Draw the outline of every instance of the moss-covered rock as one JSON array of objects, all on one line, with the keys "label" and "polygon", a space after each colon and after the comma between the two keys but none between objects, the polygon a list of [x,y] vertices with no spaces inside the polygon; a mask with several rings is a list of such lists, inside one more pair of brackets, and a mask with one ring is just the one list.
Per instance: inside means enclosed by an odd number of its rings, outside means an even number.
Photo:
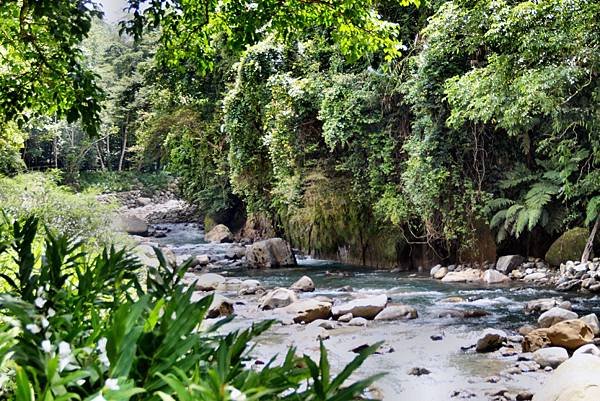
[{"label": "moss-covered rock", "polygon": [[553,266],[557,266],[569,260],[579,260],[583,252],[586,243],[589,236],[589,232],[587,228],[582,228],[578,227],[567,231],[560,236],[550,247],[546,254],[545,258],[548,263]]}]

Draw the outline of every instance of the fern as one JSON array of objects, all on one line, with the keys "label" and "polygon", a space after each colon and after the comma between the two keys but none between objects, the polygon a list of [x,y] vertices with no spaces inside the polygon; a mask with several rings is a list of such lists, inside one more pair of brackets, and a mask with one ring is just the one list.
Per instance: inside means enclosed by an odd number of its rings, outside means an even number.
[{"label": "fern", "polygon": [[505,209],[497,212],[493,217],[490,222],[490,228],[494,229],[498,227],[505,221],[506,217],[507,210]]},{"label": "fern", "polygon": [[587,225],[591,224],[594,220],[596,220],[600,212],[600,195],[592,198],[588,203],[586,209],[586,217],[585,224]]},{"label": "fern", "polygon": [[552,182],[548,181],[541,181],[534,184],[525,196],[525,203],[528,209],[537,209],[542,208],[548,204],[552,200],[553,196],[555,196],[560,192],[560,187]]}]

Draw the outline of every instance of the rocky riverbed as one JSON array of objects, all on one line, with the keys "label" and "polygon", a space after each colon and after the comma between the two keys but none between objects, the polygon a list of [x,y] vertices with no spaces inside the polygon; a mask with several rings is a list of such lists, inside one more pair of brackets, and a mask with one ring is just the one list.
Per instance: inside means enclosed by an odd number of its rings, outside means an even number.
[{"label": "rocky riverbed", "polygon": [[[334,368],[348,363],[363,346],[382,341],[380,351],[367,360],[360,374],[387,373],[374,386],[372,395],[389,401],[436,400],[527,400],[537,393],[535,401],[556,400],[555,394],[544,394],[548,383],[560,381],[565,371],[562,367],[600,352],[593,344],[600,329],[595,315],[590,315],[600,304],[600,300],[594,294],[556,291],[562,277],[575,273],[581,281],[594,270],[594,261],[582,275],[570,265],[555,271],[540,261],[511,257],[507,264],[501,260],[484,271],[471,266],[437,266],[427,275],[360,269],[331,262],[299,257],[297,266],[274,269],[279,260],[291,265],[285,246],[271,244],[259,246],[235,243],[222,228],[208,236],[213,242],[207,241],[201,226],[191,223],[167,223],[172,216],[174,221],[181,221],[188,212],[187,206],[172,199],[159,203],[151,201],[129,206],[125,213],[139,225],[137,252],[146,264],[155,264],[152,246],[160,247],[174,263],[193,258],[193,268],[186,274],[185,281],[196,288],[198,298],[214,292],[215,298],[210,315],[216,319],[234,312],[237,318],[225,327],[230,331],[266,319],[275,319],[280,322],[260,338],[254,352],[255,363],[259,365],[275,354],[282,356],[289,346],[296,346],[299,352],[317,356],[320,338],[327,345]],[[148,226],[147,218],[158,213],[168,217]],[[586,360],[568,369],[567,375],[582,365],[594,365],[595,361]],[[590,400],[599,398],[563,398],[570,400]],[[263,269],[248,269],[258,264],[263,263]],[[537,274],[538,279],[524,279],[530,274]]]}]

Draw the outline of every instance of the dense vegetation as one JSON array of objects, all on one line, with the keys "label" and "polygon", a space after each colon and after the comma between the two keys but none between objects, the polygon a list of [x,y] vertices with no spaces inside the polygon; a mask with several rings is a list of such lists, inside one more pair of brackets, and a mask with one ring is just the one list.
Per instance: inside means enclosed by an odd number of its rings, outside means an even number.
[{"label": "dense vegetation", "polygon": [[[543,256],[552,240],[571,227],[594,225],[600,212],[600,86],[599,82],[600,4],[585,0],[513,1],[468,0],[415,2],[358,2],[349,0],[335,3],[306,1],[241,3],[129,1],[133,17],[119,27],[126,35],[94,18],[94,9],[57,6],[65,14],[60,31],[39,31],[34,21],[45,16],[51,9],[32,10],[27,23],[13,21],[20,3],[10,1],[0,8],[9,33],[32,35],[31,47],[2,38],[6,64],[17,57],[25,64],[56,50],[58,38],[86,39],[64,56],[78,60],[67,67],[97,74],[92,81],[67,82],[57,90],[53,73],[66,60],[49,58],[52,65],[35,79],[48,81],[43,93],[19,91],[27,99],[2,107],[4,120],[0,142],[0,166],[7,174],[26,168],[62,167],[66,181],[77,181],[80,170],[168,170],[180,178],[182,193],[215,221],[237,226],[243,217],[269,225],[301,248],[320,255],[338,257],[344,248],[349,261],[368,264],[419,264],[419,253],[430,259],[493,259],[496,241],[501,250]],[[5,68],[2,72],[2,91],[13,93],[18,70]],[[88,119],[73,123],[81,105],[78,90],[87,92]],[[53,92],[61,107],[48,107],[48,98]],[[96,137],[84,134],[97,128]]]}]

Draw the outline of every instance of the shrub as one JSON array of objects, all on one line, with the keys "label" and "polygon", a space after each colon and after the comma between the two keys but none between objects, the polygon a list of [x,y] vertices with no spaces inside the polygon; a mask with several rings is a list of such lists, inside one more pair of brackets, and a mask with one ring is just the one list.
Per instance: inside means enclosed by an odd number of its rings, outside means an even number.
[{"label": "shrub", "polygon": [[317,363],[306,356],[299,358],[291,348],[282,363],[277,365],[273,359],[259,371],[247,366],[252,342],[274,322],[268,321],[256,324],[245,330],[222,334],[216,330],[232,318],[213,321],[204,320],[213,296],[208,296],[196,302],[192,301],[193,285],[188,290],[180,282],[189,264],[169,266],[158,249],[159,267],[148,269],[145,291],[137,279],[136,271],[141,264],[124,251],[107,248],[92,258],[82,245],[48,231],[45,237],[45,253],[40,262],[36,261],[31,250],[39,220],[31,217],[24,221],[4,225],[1,234],[0,252],[14,256],[15,268],[1,275],[12,290],[0,295],[0,307],[4,316],[0,325],[0,358],[14,386],[7,386],[6,398],[21,401],[74,399],[92,401],[157,400],[169,401],[294,400],[342,401],[355,399],[375,378],[358,381],[346,387],[344,382],[378,346],[364,350],[336,376],[332,377],[325,349],[321,343],[321,357]]}]

